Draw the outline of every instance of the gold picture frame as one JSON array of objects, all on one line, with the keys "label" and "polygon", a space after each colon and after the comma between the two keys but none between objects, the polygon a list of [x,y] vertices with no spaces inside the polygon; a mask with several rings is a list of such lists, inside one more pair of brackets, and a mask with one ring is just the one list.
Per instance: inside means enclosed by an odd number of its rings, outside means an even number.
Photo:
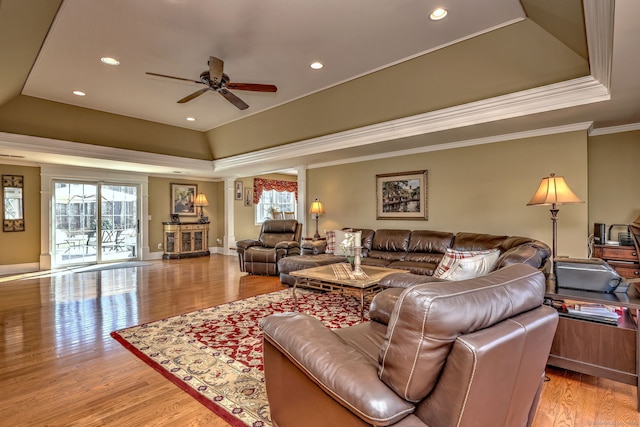
[{"label": "gold picture frame", "polygon": [[381,174],[376,175],[376,219],[383,220],[428,220],[428,170],[414,171],[397,173]]},{"label": "gold picture frame", "polygon": [[177,214],[181,216],[196,216],[196,211],[194,203],[197,193],[197,184],[193,184],[171,183],[170,185],[171,215]]},{"label": "gold picture frame", "polygon": [[3,215],[3,232],[10,232],[25,231],[24,204],[23,198],[24,182],[24,177],[21,175],[2,175],[3,199],[2,205]]}]

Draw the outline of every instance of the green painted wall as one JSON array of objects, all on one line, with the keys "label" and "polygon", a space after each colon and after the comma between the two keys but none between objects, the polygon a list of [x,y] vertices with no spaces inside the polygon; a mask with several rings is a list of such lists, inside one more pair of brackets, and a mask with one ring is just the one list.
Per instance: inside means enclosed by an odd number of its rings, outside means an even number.
[{"label": "green painted wall", "polygon": [[[255,208],[253,205],[249,207],[244,205],[244,200],[234,200],[234,229],[236,240],[256,239],[259,235],[261,224],[255,224]],[[268,174],[259,176],[262,178],[278,180],[297,181],[297,176],[282,174]],[[243,189],[253,189],[253,176],[240,179],[238,180],[243,182]]]},{"label": "green painted wall", "polygon": [[[170,183],[196,184],[198,192],[206,194],[209,206],[203,208],[204,215],[209,217],[210,222],[209,229],[209,247],[218,246],[215,239],[224,237],[224,219],[223,192],[224,188],[222,182],[211,182],[182,179],[149,177],[148,185],[149,197],[149,213],[152,218],[149,222],[149,244],[150,252],[163,252],[163,250],[158,248],[158,244],[163,242],[163,227],[162,222],[170,221]],[[183,221],[189,222],[193,221],[197,221],[197,217],[184,217]]]},{"label": "green painted wall", "polygon": [[22,175],[24,178],[24,186],[23,193],[24,201],[25,231],[19,232],[4,232],[0,227],[0,265],[7,265],[39,262],[40,248],[40,232],[41,228],[40,215],[40,168],[36,167],[9,165],[0,164],[0,174],[5,175]]},{"label": "green painted wall", "polygon": [[599,136],[590,138],[588,154],[589,174],[589,220],[591,224],[596,223],[614,224],[618,223],[625,224],[631,222],[640,215],[640,168],[638,164],[640,157],[640,131],[633,131]]},{"label": "green painted wall", "polygon": [[[429,153],[307,170],[307,199],[309,203],[317,196],[324,202],[327,213],[320,218],[320,230],[349,226],[469,231],[530,236],[551,243],[551,225],[548,207],[526,207],[542,178],[552,172],[563,175],[576,194],[587,204],[560,206],[559,223],[559,255],[586,257],[587,239],[594,222],[615,223],[628,223],[640,215],[640,171],[634,163],[640,154],[640,131],[621,133],[588,138],[585,130]],[[407,221],[375,220],[375,174],[420,170],[429,170],[429,221]],[[7,265],[38,262],[40,250],[40,170],[36,167],[7,165],[0,164],[0,173],[25,175],[25,232],[0,233],[0,265]],[[216,238],[224,238],[224,187],[222,182],[208,182],[149,177],[149,244],[151,252],[159,252],[156,245],[162,241],[162,222],[169,220],[171,182],[197,183],[199,191],[206,194],[210,204],[205,210],[211,221],[209,237],[211,246],[216,246]],[[244,207],[244,200],[234,201],[235,236],[238,240],[257,237],[260,228],[254,224],[254,207]],[[253,176],[242,179],[244,189],[253,187]],[[293,175],[266,175],[271,178],[297,180]],[[302,220],[312,224],[305,213]]]},{"label": "green painted wall", "polygon": [[[530,207],[526,205],[538,187],[541,179],[553,172],[563,175],[576,194],[585,201],[588,201],[587,131],[575,132],[426,153],[308,170],[308,194],[323,200],[327,214],[320,218],[319,230],[355,226],[378,229],[383,228],[427,229],[450,231],[464,231],[527,236],[539,239],[551,245],[552,237],[549,211],[547,207]],[[429,170],[428,194],[429,221],[376,220],[376,199],[375,190],[376,174],[421,170]],[[588,229],[587,204],[562,206],[559,215],[558,247],[559,255],[583,257],[587,254],[586,235]]]},{"label": "green painted wall", "polygon": [[212,156],[204,133],[162,124],[49,101],[26,96],[19,96],[0,106],[0,131],[4,132],[56,139],[89,144],[205,160],[211,160]]}]

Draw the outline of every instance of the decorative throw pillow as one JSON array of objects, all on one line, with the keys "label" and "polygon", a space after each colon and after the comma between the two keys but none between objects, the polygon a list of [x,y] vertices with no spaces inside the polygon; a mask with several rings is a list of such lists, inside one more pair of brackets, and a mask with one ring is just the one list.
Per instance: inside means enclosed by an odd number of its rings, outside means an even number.
[{"label": "decorative throw pillow", "polygon": [[343,230],[325,230],[326,240],[327,244],[326,245],[325,253],[333,254],[338,255],[343,255],[342,251],[340,247],[340,243],[345,239],[345,233],[353,231],[350,229]]},{"label": "decorative throw pillow", "polygon": [[335,231],[333,230],[325,230],[326,242],[326,246],[325,253],[332,254],[334,253],[335,247]]},{"label": "decorative throw pillow", "polygon": [[487,274],[493,270],[496,264],[500,254],[498,249],[485,250],[481,251],[458,251],[448,248],[445,254],[433,275],[434,277],[446,280],[463,280],[478,277]]}]

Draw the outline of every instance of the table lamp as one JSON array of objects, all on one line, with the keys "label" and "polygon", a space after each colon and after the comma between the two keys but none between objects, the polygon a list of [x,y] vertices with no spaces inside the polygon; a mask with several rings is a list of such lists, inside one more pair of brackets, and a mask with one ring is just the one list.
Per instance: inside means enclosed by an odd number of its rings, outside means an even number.
[{"label": "table lamp", "polygon": [[200,207],[200,222],[204,222],[203,207],[208,206],[209,204],[205,194],[201,193],[198,193],[196,197],[194,204],[196,207]]},{"label": "table lamp", "polygon": [[312,204],[309,211],[315,219],[316,223],[316,227],[315,232],[313,239],[316,240],[320,238],[320,236],[318,230],[318,222],[319,216],[320,214],[324,214],[325,212],[322,202],[321,202],[316,198],[314,202]]}]

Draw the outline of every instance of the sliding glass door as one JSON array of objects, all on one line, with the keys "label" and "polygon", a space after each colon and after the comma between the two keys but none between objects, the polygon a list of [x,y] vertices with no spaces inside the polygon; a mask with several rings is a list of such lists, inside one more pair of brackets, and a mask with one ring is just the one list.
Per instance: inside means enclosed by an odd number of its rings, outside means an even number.
[{"label": "sliding glass door", "polygon": [[58,266],[119,261],[138,258],[139,227],[138,186],[134,185],[83,182],[69,182],[55,181],[54,186],[53,204],[54,210],[52,229],[53,255],[54,265]]}]

